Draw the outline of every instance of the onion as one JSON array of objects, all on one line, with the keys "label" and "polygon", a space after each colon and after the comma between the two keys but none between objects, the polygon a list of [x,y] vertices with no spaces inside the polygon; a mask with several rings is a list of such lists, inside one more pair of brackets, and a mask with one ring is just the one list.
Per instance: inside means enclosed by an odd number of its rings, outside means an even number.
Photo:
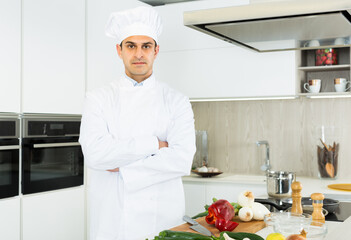
[{"label": "onion", "polygon": [[270,212],[263,204],[256,202],[254,202],[252,206],[253,215],[253,219],[258,220],[264,220],[264,217],[265,215],[270,213]]},{"label": "onion", "polygon": [[300,234],[294,234],[290,235],[285,239],[288,240],[306,240],[306,236],[307,234],[304,229],[303,229]]},{"label": "onion", "polygon": [[223,234],[224,240],[236,240],[234,239],[230,237],[229,237],[227,233],[225,233]]},{"label": "onion", "polygon": [[251,207],[254,201],[254,196],[252,192],[250,191],[245,191],[241,193],[240,193],[238,197],[238,204],[243,207]]},{"label": "onion", "polygon": [[293,234],[289,236],[285,239],[288,240],[306,240],[306,238],[299,234]]},{"label": "onion", "polygon": [[239,211],[238,216],[239,214],[239,219],[242,221],[246,221],[244,222],[250,221],[253,217],[253,213],[251,208],[249,207],[242,207]]},{"label": "onion", "polygon": [[208,168],[205,166],[201,166],[203,167],[198,168],[198,172],[208,172]]}]

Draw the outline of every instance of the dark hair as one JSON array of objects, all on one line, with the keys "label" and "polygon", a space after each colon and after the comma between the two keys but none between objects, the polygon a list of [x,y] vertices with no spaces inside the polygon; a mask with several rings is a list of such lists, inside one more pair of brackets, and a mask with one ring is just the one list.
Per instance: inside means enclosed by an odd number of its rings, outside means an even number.
[{"label": "dark hair", "polygon": [[[122,46],[123,40],[119,45],[122,51]],[[154,39],[155,45],[155,49],[157,47],[157,43]]]}]

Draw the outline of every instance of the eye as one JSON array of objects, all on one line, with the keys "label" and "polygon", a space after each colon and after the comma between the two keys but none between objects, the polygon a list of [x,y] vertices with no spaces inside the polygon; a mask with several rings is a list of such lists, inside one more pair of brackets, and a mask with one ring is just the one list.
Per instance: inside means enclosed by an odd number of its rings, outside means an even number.
[{"label": "eye", "polygon": [[136,46],[133,45],[127,45],[127,48],[132,49]]},{"label": "eye", "polygon": [[143,47],[144,49],[148,49],[152,47],[149,45],[144,45]]}]

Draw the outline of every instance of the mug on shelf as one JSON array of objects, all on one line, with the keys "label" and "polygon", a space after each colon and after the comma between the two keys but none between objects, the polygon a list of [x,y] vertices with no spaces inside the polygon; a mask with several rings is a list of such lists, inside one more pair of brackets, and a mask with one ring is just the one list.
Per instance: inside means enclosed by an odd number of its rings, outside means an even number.
[{"label": "mug on shelf", "polygon": [[308,80],[308,82],[304,84],[304,88],[307,92],[314,93],[319,93],[321,88],[321,80],[319,79],[311,79],[313,80]]},{"label": "mug on shelf", "polygon": [[[350,87],[350,81],[346,81],[348,80],[345,78],[335,78],[334,81],[335,91],[338,92],[345,92],[350,89],[351,85]],[[349,84],[348,88],[347,85],[347,84]]]}]

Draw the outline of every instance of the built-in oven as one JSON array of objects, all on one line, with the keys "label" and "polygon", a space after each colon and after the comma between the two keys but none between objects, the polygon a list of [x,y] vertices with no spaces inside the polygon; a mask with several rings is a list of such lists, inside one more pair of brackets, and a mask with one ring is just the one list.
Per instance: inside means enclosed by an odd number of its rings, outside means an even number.
[{"label": "built-in oven", "polygon": [[11,197],[15,196],[19,194],[19,158],[20,154],[19,131],[19,120],[18,115],[6,114],[0,114],[0,198],[4,198]]},{"label": "built-in oven", "polygon": [[79,136],[81,116],[57,115],[36,115],[24,114],[22,117],[23,134],[22,139],[22,194],[29,194],[66,188],[83,185],[83,155],[81,147],[78,141]]}]

